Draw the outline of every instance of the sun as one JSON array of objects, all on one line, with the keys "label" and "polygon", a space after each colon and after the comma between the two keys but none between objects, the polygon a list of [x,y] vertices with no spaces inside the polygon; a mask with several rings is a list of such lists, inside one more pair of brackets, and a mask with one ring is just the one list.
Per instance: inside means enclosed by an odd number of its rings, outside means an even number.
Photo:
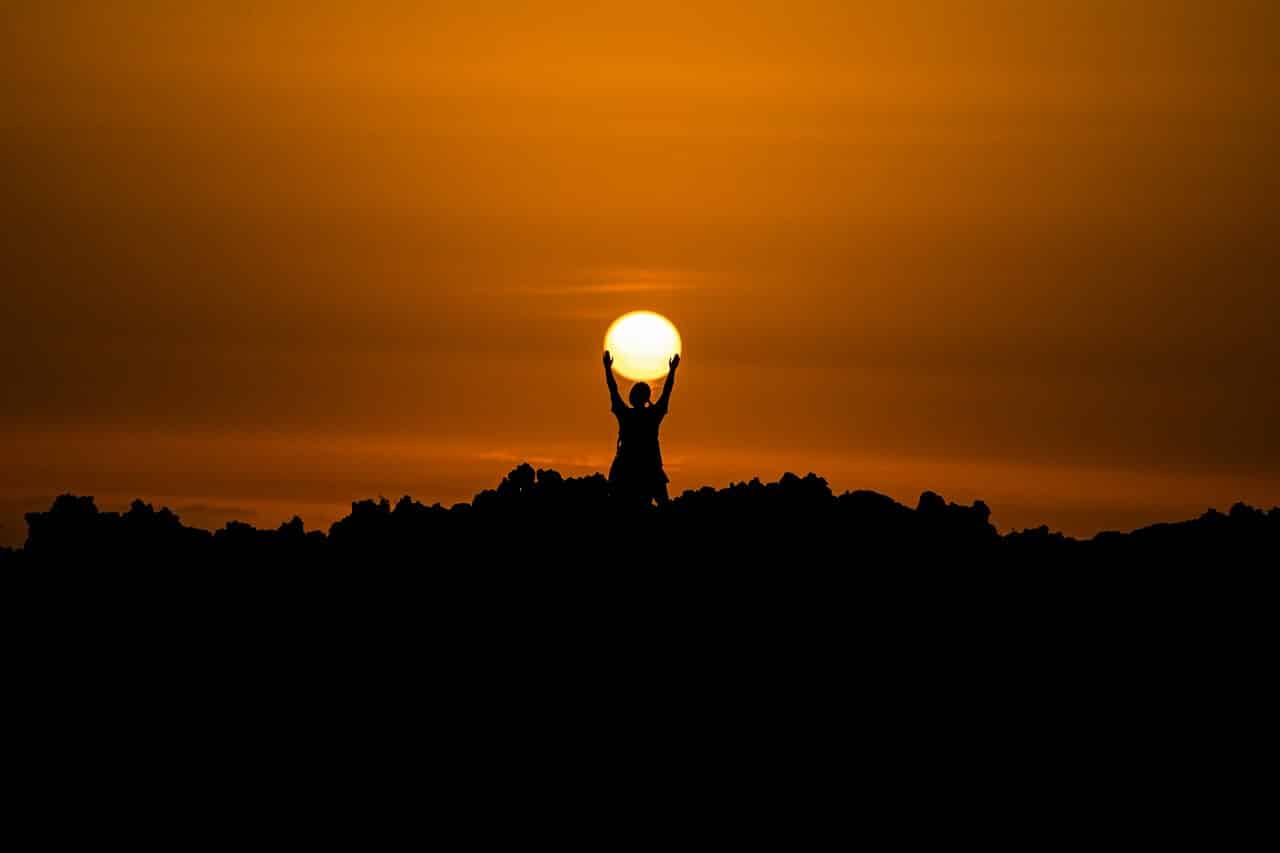
[{"label": "sun", "polygon": [[676,327],[665,317],[652,311],[634,311],[623,315],[612,323],[605,336],[604,346],[614,358],[614,369],[625,378],[635,381],[652,381],[668,374],[670,357],[681,352],[682,342]]}]

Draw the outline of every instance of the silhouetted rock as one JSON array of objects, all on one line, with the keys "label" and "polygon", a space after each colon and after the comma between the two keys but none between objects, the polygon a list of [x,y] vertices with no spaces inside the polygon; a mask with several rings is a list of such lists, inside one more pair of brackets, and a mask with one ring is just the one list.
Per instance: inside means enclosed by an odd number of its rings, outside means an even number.
[{"label": "silhouetted rock", "polygon": [[778,572],[825,569],[884,569],[899,559],[927,557],[935,565],[977,560],[1023,566],[1046,560],[1179,560],[1233,557],[1272,563],[1280,533],[1280,507],[1266,512],[1237,502],[1226,515],[1210,510],[1195,520],[1150,526],[1130,533],[1105,532],[1083,542],[1042,527],[998,535],[984,501],[964,507],[926,490],[912,509],[878,493],[862,490],[834,495],[823,477],[785,473],[775,484],[753,480],[686,491],[666,505],[642,507],[615,499],[605,476],[569,477],[521,463],[494,488],[479,492],[471,503],[426,506],[404,495],[394,505],[386,498],[353,502],[350,513],[325,532],[307,531],[298,516],[270,531],[235,520],[213,533],[184,526],[174,512],[136,500],[125,513],[99,512],[92,497],[61,494],[47,512],[27,513],[29,535],[23,550],[0,549],[0,564],[163,565],[374,565],[456,572],[475,565],[524,566],[573,565],[601,570],[626,563],[649,568],[681,566],[704,571],[763,569]]}]

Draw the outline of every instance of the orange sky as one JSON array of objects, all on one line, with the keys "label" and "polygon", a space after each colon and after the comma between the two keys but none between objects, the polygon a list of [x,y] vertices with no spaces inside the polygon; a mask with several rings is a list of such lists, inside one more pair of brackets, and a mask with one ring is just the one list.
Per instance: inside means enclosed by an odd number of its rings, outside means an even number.
[{"label": "orange sky", "polygon": [[1280,289],[1276,284],[1280,214],[1280,6],[1272,2],[830,3],[464,4],[187,4],[49,2],[0,11],[0,175],[4,179],[0,335],[0,544],[22,541],[22,513],[69,489],[119,509],[135,495],[173,505],[188,522],[214,526],[233,516],[272,526],[298,510],[310,526],[326,526],[353,498],[408,493],[428,502],[467,499],[524,457],[571,474],[607,469],[615,433],[598,365],[607,323],[626,310],[652,308],[674,319],[687,356],[662,438],[674,489],[814,469],[839,488],[874,488],[911,503],[924,487],[958,500],[987,499],[1002,530],[1045,522],[1076,534],[1190,515],[1237,500],[1280,503]]}]

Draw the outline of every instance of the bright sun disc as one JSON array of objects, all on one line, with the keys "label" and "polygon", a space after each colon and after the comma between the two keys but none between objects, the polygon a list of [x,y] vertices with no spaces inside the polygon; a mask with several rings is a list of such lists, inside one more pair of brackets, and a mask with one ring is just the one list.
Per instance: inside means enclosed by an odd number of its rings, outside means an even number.
[{"label": "bright sun disc", "polygon": [[669,361],[673,355],[680,353],[682,344],[678,331],[672,323],[662,315],[649,311],[634,311],[626,314],[615,320],[606,333],[604,345],[614,358],[614,369],[623,376],[634,381],[648,381],[660,378],[667,374]]}]

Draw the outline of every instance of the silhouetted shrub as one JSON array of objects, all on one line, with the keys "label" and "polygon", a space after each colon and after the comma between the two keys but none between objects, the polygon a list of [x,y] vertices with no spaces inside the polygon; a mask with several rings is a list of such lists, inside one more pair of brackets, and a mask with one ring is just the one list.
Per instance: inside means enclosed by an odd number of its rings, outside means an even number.
[{"label": "silhouetted shrub", "polygon": [[1227,515],[1211,510],[1195,520],[1147,527],[1127,534],[1107,532],[1082,542],[1043,527],[998,535],[984,501],[958,506],[927,490],[912,509],[876,492],[856,491],[834,495],[823,477],[786,473],[774,484],[754,480],[686,491],[665,506],[637,510],[611,498],[609,482],[600,474],[576,478],[522,464],[468,504],[426,506],[404,495],[394,505],[386,498],[353,502],[350,513],[324,532],[307,530],[297,516],[272,531],[233,521],[214,533],[184,526],[173,512],[136,500],[125,513],[99,512],[91,496],[60,495],[47,512],[27,513],[28,537],[23,550],[0,549],[0,564],[133,565],[303,566],[324,564],[459,572],[476,565],[531,569],[568,565],[602,570],[611,566],[643,567],[660,571],[679,565],[714,573],[766,568],[775,572],[881,570],[904,558],[933,560],[938,566],[981,559],[1025,566],[1043,560],[1152,559],[1205,559],[1227,555],[1257,563],[1272,563],[1280,531],[1280,508],[1265,512],[1238,502]]}]

